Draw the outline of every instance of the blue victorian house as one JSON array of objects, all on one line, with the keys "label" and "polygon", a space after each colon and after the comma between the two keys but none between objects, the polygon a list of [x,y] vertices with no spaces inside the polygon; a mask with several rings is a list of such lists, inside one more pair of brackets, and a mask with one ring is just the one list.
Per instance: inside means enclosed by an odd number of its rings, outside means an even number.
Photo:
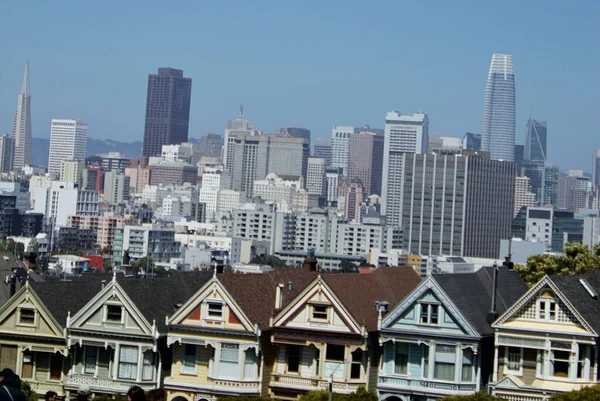
[{"label": "blue victorian house", "polygon": [[430,401],[449,395],[466,395],[483,390],[490,380],[494,356],[494,329],[489,325],[527,291],[527,286],[513,270],[501,267],[485,267],[474,273],[450,274],[441,274],[430,276],[423,281],[380,321],[380,342],[383,347],[383,357],[381,361],[377,389],[380,400],[397,401]]}]

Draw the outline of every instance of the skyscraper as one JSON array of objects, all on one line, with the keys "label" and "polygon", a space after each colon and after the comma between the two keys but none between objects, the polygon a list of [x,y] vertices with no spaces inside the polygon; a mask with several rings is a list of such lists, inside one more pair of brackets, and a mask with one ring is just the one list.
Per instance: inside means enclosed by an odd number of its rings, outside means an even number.
[{"label": "skyscraper", "polygon": [[346,126],[336,126],[332,129],[331,140],[331,168],[341,168],[343,174],[347,174],[348,162],[348,153],[349,139],[350,135],[354,134],[354,127]]},{"label": "skyscraper", "polygon": [[322,158],[326,160],[325,164],[328,169],[331,165],[332,155],[332,147],[330,141],[320,140],[316,140],[313,144],[312,156],[315,157]]},{"label": "skyscraper", "polygon": [[59,178],[61,171],[61,162],[65,160],[84,161],[86,157],[88,124],[78,119],[52,119],[49,154],[48,171],[52,177]]},{"label": "skyscraper", "polygon": [[231,172],[233,171],[235,152],[235,145],[236,137],[242,135],[248,135],[252,136],[257,134],[253,128],[253,124],[249,121],[244,119],[243,106],[240,106],[240,116],[228,122],[228,126],[225,132],[223,150],[223,161],[225,168]]},{"label": "skyscraper", "polygon": [[546,122],[539,122],[531,117],[530,118],[527,123],[526,130],[526,138],[523,158],[526,160],[538,160],[547,161],[547,126]]},{"label": "skyscraper", "polygon": [[143,156],[161,156],[162,145],[169,144],[180,144],[188,141],[189,116],[191,96],[192,79],[183,77],[183,71],[171,68],[159,68],[158,74],[149,74],[148,81],[146,115],[143,149]]},{"label": "skyscraper", "polygon": [[584,176],[583,170],[569,170],[563,178],[559,179],[557,187],[557,201],[555,206],[561,209],[565,209],[571,211],[577,211],[578,209],[587,208],[589,205],[589,200],[591,193],[589,189],[589,178]]},{"label": "skyscraper", "polygon": [[429,122],[427,114],[421,112],[410,115],[402,115],[396,111],[387,113],[386,118],[382,175],[382,203],[381,214],[387,216],[387,224],[399,226],[401,222],[402,173],[403,154],[408,153],[422,154],[426,152],[429,140]]},{"label": "skyscraper", "polygon": [[517,176],[515,183],[515,195],[514,212],[513,217],[516,217],[522,207],[535,206],[535,195],[532,190],[529,177],[523,176]]},{"label": "skyscraper", "polygon": [[347,179],[357,179],[361,180],[364,197],[373,194],[381,195],[381,185],[383,161],[384,137],[368,132],[362,132],[360,133],[351,135],[349,140],[348,157],[348,164]]},{"label": "skyscraper", "polygon": [[8,173],[12,170],[14,154],[14,138],[10,137],[7,135],[2,135],[0,138],[0,173]]},{"label": "skyscraper", "polygon": [[406,153],[402,155],[404,167],[401,179],[404,189],[401,200],[402,206],[403,248],[414,254],[431,255],[449,255],[493,258],[497,257],[501,239],[510,237],[514,205],[515,175],[514,164],[491,160],[476,156],[420,154]]},{"label": "skyscraper", "polygon": [[530,161],[524,160],[522,167],[522,175],[528,177],[529,177],[533,193],[535,193],[536,205],[540,206],[553,205],[557,205],[557,190],[559,175],[558,167],[549,162],[541,161]]},{"label": "skyscraper", "polygon": [[27,61],[25,67],[25,71],[21,90],[18,96],[18,100],[16,113],[12,131],[12,136],[15,140],[14,147],[14,152],[13,169],[19,171],[26,165],[32,165],[32,141],[31,118],[31,112],[30,108],[31,98],[29,90],[29,62]]},{"label": "skyscraper", "polygon": [[469,150],[480,151],[481,151],[481,134],[479,134],[467,132],[464,137],[463,140],[463,149]]},{"label": "skyscraper", "polygon": [[482,129],[482,151],[489,151],[492,159],[497,160],[514,161],[515,131],[515,81],[512,56],[504,54],[493,54],[486,85]]},{"label": "skyscraper", "polygon": [[592,186],[596,187],[600,187],[600,149],[597,149],[593,157],[592,176]]}]

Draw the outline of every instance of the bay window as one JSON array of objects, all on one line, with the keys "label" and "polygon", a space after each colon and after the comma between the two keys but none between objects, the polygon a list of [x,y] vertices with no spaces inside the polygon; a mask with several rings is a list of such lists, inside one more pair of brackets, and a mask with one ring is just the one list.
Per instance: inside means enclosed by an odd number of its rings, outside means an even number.
[{"label": "bay window", "polygon": [[295,373],[299,372],[299,368],[301,355],[301,347],[296,345],[287,345],[287,371],[290,372]]},{"label": "bay window", "polygon": [[21,377],[24,378],[32,378],[33,376],[33,366],[34,356],[32,352],[30,351],[24,351],[23,354],[22,370]]},{"label": "bay window", "polygon": [[239,344],[229,344],[223,343],[221,346],[219,362],[219,377],[228,378],[239,378]]},{"label": "bay window", "polygon": [[435,350],[434,373],[434,378],[438,380],[449,381],[455,381],[456,348],[454,345],[442,345],[438,344]]},{"label": "bay window", "polygon": [[523,349],[515,347],[505,347],[504,370],[504,374],[522,375],[523,369]]},{"label": "bay window", "polygon": [[123,379],[136,380],[137,378],[138,349],[138,347],[132,346],[120,346],[119,357],[118,378]]},{"label": "bay window", "polygon": [[147,381],[152,381],[154,376],[155,355],[152,350],[146,350],[143,355],[142,379],[142,380]]},{"label": "bay window", "polygon": [[351,370],[350,375],[350,379],[360,379],[362,375],[363,357],[363,350],[359,348],[352,352]]},{"label": "bay window", "polygon": [[244,372],[244,379],[248,380],[255,379],[257,376],[256,352],[254,348],[250,348],[245,351]]},{"label": "bay window", "polygon": [[344,379],[344,371],[345,349],[345,345],[335,344],[331,344],[327,343],[326,348],[325,376],[330,377],[333,375],[333,378],[338,379]]},{"label": "bay window", "polygon": [[92,346],[86,346],[84,349],[84,374],[96,374],[96,368],[98,352],[98,347]]},{"label": "bay window", "polygon": [[397,343],[396,346],[394,369],[394,373],[397,374],[404,375],[408,374],[409,347],[409,343]]},{"label": "bay window", "polygon": [[472,349],[467,348],[462,350],[462,376],[461,380],[464,382],[473,382],[474,360],[474,354]]},{"label": "bay window", "polygon": [[184,344],[183,349],[181,373],[184,374],[196,374],[196,356],[197,346],[192,344]]}]

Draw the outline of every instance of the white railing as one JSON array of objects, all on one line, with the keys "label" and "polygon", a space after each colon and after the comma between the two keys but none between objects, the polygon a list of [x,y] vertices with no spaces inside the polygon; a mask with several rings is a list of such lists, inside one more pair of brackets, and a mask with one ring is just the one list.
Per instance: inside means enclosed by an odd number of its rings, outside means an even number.
[{"label": "white railing", "polygon": [[[328,389],[329,383],[329,379],[311,378],[306,378],[295,376],[273,374],[270,386],[274,387],[289,388],[308,391]],[[333,384],[333,388],[334,392],[347,393],[355,392],[360,386],[365,386],[365,382],[347,382],[343,380],[334,379]]]},{"label": "white railing", "polygon": [[87,387],[91,390],[98,389],[113,390],[122,392],[126,392],[134,385],[140,385],[143,389],[148,390],[155,388],[157,384],[152,382],[144,383],[126,382],[117,380],[96,378],[91,376],[83,376],[77,375],[75,376],[67,377],[65,383],[65,387],[79,387],[83,386]]},{"label": "white railing", "polygon": [[64,396],[64,392],[63,390],[62,383],[59,382],[55,383],[41,383],[24,380],[28,382],[32,390],[39,394],[44,394],[49,391],[54,391],[60,396]]}]

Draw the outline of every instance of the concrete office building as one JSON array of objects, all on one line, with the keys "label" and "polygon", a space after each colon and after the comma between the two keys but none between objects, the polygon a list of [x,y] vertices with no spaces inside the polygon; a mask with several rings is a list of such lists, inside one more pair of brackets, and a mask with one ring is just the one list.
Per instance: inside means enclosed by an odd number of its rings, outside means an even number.
[{"label": "concrete office building", "polygon": [[198,152],[198,156],[212,156],[220,158],[222,157],[224,138],[220,135],[211,133],[207,133],[200,136],[198,143],[196,146],[196,151]]},{"label": "concrete office building", "polygon": [[430,256],[439,255],[447,255],[492,258],[497,257],[501,239],[509,238],[514,208],[515,173],[513,164],[476,157],[405,153],[402,160],[404,170],[401,176],[402,194],[401,202],[403,237],[403,248],[411,253]]},{"label": "concrete office building", "polygon": [[62,160],[61,163],[60,176],[59,181],[72,182],[77,184],[79,188],[84,188],[84,182],[83,182],[85,166],[84,161],[80,160]]},{"label": "concrete office building", "polygon": [[131,160],[118,152],[110,152],[107,154],[100,155],[100,164],[101,168],[105,171],[115,171],[120,173],[124,173],[126,168],[130,167]]},{"label": "concrete office building", "polygon": [[368,132],[359,132],[361,133],[351,135],[349,139],[347,178],[351,180],[358,179],[361,181],[364,196],[375,194],[381,195],[381,189],[383,162],[384,137]]},{"label": "concrete office building", "polygon": [[342,168],[331,168],[326,170],[326,183],[327,193],[326,191],[327,198],[327,202],[337,202],[338,196],[339,186],[340,180],[342,176]]},{"label": "concrete office building", "polygon": [[189,117],[192,82],[191,78],[184,78],[182,70],[171,68],[158,68],[158,74],[149,74],[148,79],[146,113],[143,147],[143,156],[149,157],[160,156],[163,145],[184,143],[188,141]]},{"label": "concrete office building", "polygon": [[524,160],[522,167],[522,175],[529,178],[532,190],[536,197],[536,206],[557,205],[557,192],[559,173],[558,167],[549,162],[541,161],[530,161]]},{"label": "concrete office building", "polygon": [[36,213],[43,213],[47,219],[52,219],[53,223],[55,227],[66,226],[69,216],[74,215],[98,215],[98,208],[99,196],[98,191],[78,189],[73,182],[67,182],[53,181],[49,188],[40,187],[35,189],[35,206],[33,210]]},{"label": "concrete office building", "polygon": [[235,163],[235,144],[237,136],[253,136],[258,134],[253,128],[253,124],[244,118],[243,107],[240,107],[240,115],[239,117],[229,121],[227,128],[225,131],[224,140],[222,161],[226,169],[233,171]]},{"label": "concrete office building", "polygon": [[589,178],[584,176],[583,171],[579,170],[569,170],[563,178],[559,179],[557,189],[557,201],[556,206],[561,209],[572,211],[588,208],[591,195]]},{"label": "concrete office building", "polygon": [[9,173],[13,168],[13,160],[15,151],[14,146],[15,142],[13,138],[7,135],[2,135],[0,138],[0,173]]},{"label": "concrete office building", "polygon": [[48,167],[48,171],[51,176],[55,178],[59,178],[61,171],[61,162],[66,160],[81,161],[85,161],[87,146],[87,139],[88,125],[78,119],[53,119],[51,125],[51,132]]},{"label": "concrete office building", "polygon": [[389,224],[400,225],[402,218],[401,214],[402,194],[402,166],[404,153],[415,154],[421,154],[427,151],[429,131],[429,122],[427,114],[421,112],[410,115],[403,115],[395,111],[386,113],[384,152],[382,175],[382,206],[381,213],[386,216]]},{"label": "concrete office building", "polygon": [[27,61],[25,67],[25,71],[21,89],[19,93],[16,112],[12,130],[12,139],[14,139],[14,148],[13,169],[19,173],[24,166],[32,165],[32,139],[31,116],[31,102],[29,76],[29,62]]},{"label": "concrete office building", "polygon": [[355,179],[350,182],[346,186],[344,197],[344,217],[351,221],[360,221],[360,207],[365,195],[362,183],[358,180]]},{"label": "concrete office building", "polygon": [[123,173],[116,171],[107,171],[105,175],[104,184],[103,200],[108,203],[115,206],[127,202],[130,197],[130,178]]},{"label": "concrete office building", "polygon": [[275,173],[269,173],[264,180],[255,180],[253,188],[253,195],[255,198],[260,197],[262,201],[274,203],[278,211],[306,210],[308,207],[308,192],[303,188],[304,184],[302,178],[298,176],[293,176],[279,175]]},{"label": "concrete office building", "polygon": [[354,127],[344,126],[336,126],[332,129],[331,140],[331,168],[338,168],[342,170],[342,174],[346,174],[348,163],[348,157],[349,137],[354,134]]},{"label": "concrete office building", "polygon": [[600,149],[597,149],[593,157],[592,174],[592,185],[595,187],[600,187]]},{"label": "concrete office building", "polygon": [[490,65],[486,87],[482,127],[482,150],[490,152],[492,160],[514,161],[515,135],[515,74],[511,55],[503,54],[494,54]]},{"label": "concrete office building", "polygon": [[463,138],[463,149],[467,150],[480,151],[481,149],[481,134],[479,134],[467,132]]},{"label": "concrete office building", "polygon": [[195,185],[198,178],[197,167],[181,161],[175,161],[171,162],[162,162],[150,166],[151,171],[150,176],[150,185],[168,185],[172,184],[181,185],[188,183]]},{"label": "concrete office building", "polygon": [[532,190],[529,177],[521,176],[515,176],[515,195],[514,210],[513,217],[517,217],[516,216],[522,207],[532,207],[536,205],[535,200],[535,195]]},{"label": "concrete office building", "polygon": [[326,168],[331,167],[332,159],[332,147],[330,141],[320,140],[313,141],[312,157],[321,158],[325,159],[325,164]]},{"label": "concrete office building", "polygon": [[313,195],[322,196],[326,195],[326,181],[325,177],[326,167],[326,159],[318,157],[308,157],[307,173],[306,188],[308,194]]}]

